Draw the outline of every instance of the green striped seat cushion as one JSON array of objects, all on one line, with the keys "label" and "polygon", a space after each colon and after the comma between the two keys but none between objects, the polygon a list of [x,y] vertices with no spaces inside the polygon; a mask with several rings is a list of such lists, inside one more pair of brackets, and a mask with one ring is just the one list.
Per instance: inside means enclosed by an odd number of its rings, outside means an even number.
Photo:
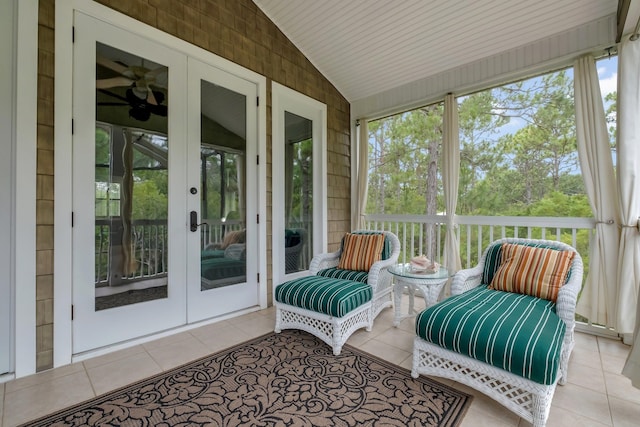
[{"label": "green striped seat cushion", "polygon": [[368,272],[361,271],[347,270],[337,268],[333,267],[334,268],[329,268],[318,271],[316,275],[324,277],[349,280],[363,283],[367,283],[368,279]]},{"label": "green striped seat cushion", "polygon": [[283,283],[277,286],[275,290],[275,298],[278,302],[336,317],[342,317],[353,310],[372,300],[372,291],[370,286],[363,283],[347,280],[328,278],[317,276],[307,276]]},{"label": "green striped seat cushion", "polygon": [[555,382],[560,364],[561,349],[566,325],[555,313],[555,303],[550,301],[526,295],[487,289],[484,285],[461,294],[451,297],[423,311],[416,317],[416,333],[423,339],[439,346],[484,362],[540,384],[550,385]]}]

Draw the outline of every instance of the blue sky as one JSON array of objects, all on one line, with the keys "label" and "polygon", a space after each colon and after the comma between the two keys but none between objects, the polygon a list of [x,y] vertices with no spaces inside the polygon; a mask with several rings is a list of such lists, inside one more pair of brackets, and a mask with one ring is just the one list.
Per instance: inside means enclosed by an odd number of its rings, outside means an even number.
[{"label": "blue sky", "polygon": [[[596,63],[597,70],[600,82],[600,88],[605,110],[607,109],[608,104],[605,100],[605,96],[617,90],[617,56],[611,56],[598,60]],[[526,125],[524,120],[517,118],[512,118],[509,122],[501,127],[497,132],[498,136],[510,133],[514,133]],[[573,80],[573,68],[567,68],[567,75]]]},{"label": "blue sky", "polygon": [[603,98],[609,93],[616,91],[617,87],[617,56],[613,56],[610,58],[606,58],[602,59],[597,62],[597,69],[600,80],[600,86]]}]

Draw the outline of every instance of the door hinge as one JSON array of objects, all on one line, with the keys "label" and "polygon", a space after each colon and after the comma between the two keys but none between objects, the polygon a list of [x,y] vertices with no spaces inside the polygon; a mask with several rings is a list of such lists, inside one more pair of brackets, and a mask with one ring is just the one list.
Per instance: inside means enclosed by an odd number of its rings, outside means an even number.
[{"label": "door hinge", "polygon": [[259,165],[260,164],[259,161],[259,155],[256,156],[257,161],[256,164]]},{"label": "door hinge", "polygon": [[74,320],[74,305],[72,305],[71,308],[71,320]]},{"label": "door hinge", "polygon": [[72,27],[72,43],[76,42],[75,41],[75,27]]},{"label": "door hinge", "polygon": [[256,106],[259,107],[259,99],[261,98],[257,97],[256,102],[257,100]]},{"label": "door hinge", "polygon": [[72,212],[71,215],[71,226],[74,227],[74,212]]},{"label": "door hinge", "polygon": [[257,214],[256,217],[257,224],[259,224],[259,214]]},{"label": "door hinge", "polygon": [[74,134],[74,120],[72,119],[71,127],[72,135]]},{"label": "door hinge", "polygon": [[260,280],[260,273],[257,273],[257,281],[259,284]]}]

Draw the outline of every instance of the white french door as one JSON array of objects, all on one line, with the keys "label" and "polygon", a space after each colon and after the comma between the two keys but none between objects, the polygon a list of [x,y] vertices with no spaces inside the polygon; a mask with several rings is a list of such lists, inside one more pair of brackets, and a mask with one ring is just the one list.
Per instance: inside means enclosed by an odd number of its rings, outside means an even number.
[{"label": "white french door", "polygon": [[256,222],[246,220],[257,216],[257,184],[255,158],[257,146],[256,85],[209,66],[152,40],[80,13],[74,14],[73,113],[73,353],[77,354],[258,305],[257,262],[246,262],[258,259]]},{"label": "white french door", "polygon": [[186,220],[185,127],[186,57],[149,40],[77,12],[75,16],[73,122],[73,350],[75,354],[185,324],[186,316],[186,239],[185,226]]},{"label": "white french door", "polygon": [[257,88],[255,84],[189,57],[188,64],[188,118],[189,122],[188,163],[190,230],[188,237],[188,286],[187,299],[189,323],[258,305],[257,262],[258,258],[257,229],[257,170],[256,166],[257,146]]}]

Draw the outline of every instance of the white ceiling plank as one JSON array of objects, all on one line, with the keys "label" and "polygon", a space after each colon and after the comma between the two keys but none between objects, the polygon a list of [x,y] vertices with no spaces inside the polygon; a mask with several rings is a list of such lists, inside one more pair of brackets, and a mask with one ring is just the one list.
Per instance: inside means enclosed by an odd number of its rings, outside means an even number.
[{"label": "white ceiling plank", "polygon": [[504,52],[539,41],[616,13],[617,0],[545,0],[529,1],[497,0],[321,0],[252,0],[300,50],[320,72],[324,74],[349,101],[360,99]]}]

